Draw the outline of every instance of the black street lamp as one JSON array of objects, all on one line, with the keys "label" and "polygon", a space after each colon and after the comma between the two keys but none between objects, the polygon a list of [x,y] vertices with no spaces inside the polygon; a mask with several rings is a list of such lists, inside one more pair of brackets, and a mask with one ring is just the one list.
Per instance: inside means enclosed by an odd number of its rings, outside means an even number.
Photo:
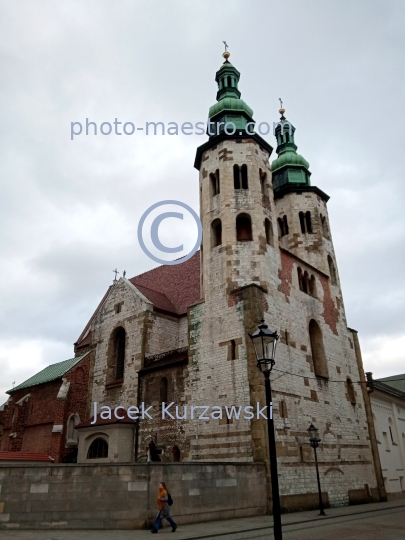
[{"label": "black street lamp", "polygon": [[264,375],[265,379],[265,386],[266,400],[268,407],[267,421],[268,433],[268,443],[269,447],[273,513],[274,535],[274,540],[282,540],[281,510],[280,501],[278,477],[276,448],[273,417],[272,414],[272,400],[270,378],[270,373],[275,363],[274,357],[279,336],[276,332],[271,332],[262,319],[258,328],[253,334],[249,334],[253,344],[257,359],[257,365]]},{"label": "black street lamp", "polygon": [[310,436],[309,442],[311,446],[314,450],[316,469],[318,489],[319,501],[319,508],[320,512],[319,515],[324,516],[326,515],[324,511],[320,481],[318,463],[317,456],[317,452],[316,450],[321,440],[319,437],[319,431],[312,423],[308,429]]}]

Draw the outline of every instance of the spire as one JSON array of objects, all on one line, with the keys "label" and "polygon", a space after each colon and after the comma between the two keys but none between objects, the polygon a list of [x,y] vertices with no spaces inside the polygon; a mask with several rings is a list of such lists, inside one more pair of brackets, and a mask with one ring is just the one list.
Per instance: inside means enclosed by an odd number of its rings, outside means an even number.
[{"label": "spire", "polygon": [[[209,117],[210,121],[215,123],[215,128],[216,132],[220,122],[224,122],[219,128],[219,133],[209,135],[212,137],[224,132],[224,125],[229,122],[234,124],[236,129],[236,135],[246,135],[245,130],[246,124],[253,121],[253,110],[240,98],[241,94],[238,88],[240,73],[229,61],[230,53],[227,49],[228,45],[224,41],[225,51],[222,55],[225,61],[221,67],[216,73],[215,79],[218,85],[218,89],[216,97],[217,101],[209,110]],[[228,126],[228,131],[232,131],[232,126]]]},{"label": "spire", "polygon": [[281,116],[276,128],[275,133],[278,145],[276,151],[279,157],[272,162],[272,167],[273,187],[276,192],[287,185],[310,186],[310,177],[309,164],[301,155],[297,153],[297,147],[295,143],[295,128],[284,116],[285,111],[281,98],[279,98],[281,106],[279,112]]}]

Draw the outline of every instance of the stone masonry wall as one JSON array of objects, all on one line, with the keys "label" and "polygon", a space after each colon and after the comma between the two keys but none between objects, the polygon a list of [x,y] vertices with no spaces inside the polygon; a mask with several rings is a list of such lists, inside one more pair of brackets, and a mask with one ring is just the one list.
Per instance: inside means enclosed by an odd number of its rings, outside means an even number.
[{"label": "stone masonry wall", "polygon": [[156,499],[159,482],[166,481],[174,501],[171,513],[176,522],[181,524],[266,514],[264,464],[195,463],[190,464],[82,465],[18,465],[12,466],[0,465],[0,529],[138,529],[150,527],[156,515]]}]

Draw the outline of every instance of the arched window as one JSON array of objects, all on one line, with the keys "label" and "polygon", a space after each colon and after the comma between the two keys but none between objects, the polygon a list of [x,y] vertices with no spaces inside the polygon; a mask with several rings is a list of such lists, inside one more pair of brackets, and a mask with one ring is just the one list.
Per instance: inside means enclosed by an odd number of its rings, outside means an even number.
[{"label": "arched window", "polygon": [[220,187],[219,170],[217,169],[214,173],[210,173],[210,196],[212,197],[220,193]]},{"label": "arched window", "polygon": [[302,292],[303,290],[303,275],[302,270],[299,266],[297,269],[298,278],[299,288]]},{"label": "arched window", "polygon": [[181,460],[181,454],[180,450],[177,446],[174,446],[172,450],[173,460],[175,462],[180,462]]},{"label": "arched window", "polygon": [[312,229],[311,214],[308,210],[305,214],[303,212],[299,212],[299,216],[301,231],[303,234],[308,233],[312,233]]},{"label": "arched window", "polygon": [[123,379],[124,373],[125,357],[126,335],[126,331],[122,328],[117,328],[115,335],[114,345],[115,357],[115,378],[118,380]]},{"label": "arched window", "polygon": [[252,241],[252,230],[251,219],[248,214],[239,214],[236,219],[236,224],[237,240],[238,242],[243,241]]},{"label": "arched window", "polygon": [[327,362],[324,347],[321,329],[316,321],[312,319],[309,324],[309,332],[312,355],[314,370],[316,377],[324,378],[327,379],[328,377]]},{"label": "arched window", "polygon": [[303,277],[302,283],[303,285],[303,289],[301,290],[307,294],[309,294],[309,275],[307,271],[305,271]]},{"label": "arched window", "polygon": [[230,76],[228,76],[227,79],[227,86],[230,87],[232,86],[232,81]]},{"label": "arched window", "polygon": [[329,233],[326,217],[321,214],[320,213],[321,227],[323,236],[328,239],[330,238]]},{"label": "arched window", "polygon": [[274,240],[273,227],[271,221],[267,218],[266,218],[264,223],[265,227],[266,243],[274,247]]},{"label": "arched window", "polygon": [[163,377],[160,382],[160,402],[163,403],[167,403],[168,399],[168,379],[165,377]]},{"label": "arched window", "polygon": [[216,219],[212,222],[211,227],[211,247],[213,248],[218,246],[222,244],[222,224],[220,219]]},{"label": "arched window", "polygon": [[316,287],[316,283],[314,275],[311,275],[311,277],[309,281],[309,293],[312,297],[316,298],[317,296]]},{"label": "arched window", "polygon": [[80,419],[79,415],[76,413],[70,415],[67,422],[66,443],[67,447],[76,447],[78,443],[78,433],[74,426],[78,425],[80,423]]},{"label": "arched window", "polygon": [[289,234],[289,230],[287,217],[285,214],[283,217],[284,228],[284,232],[286,236],[287,235]]},{"label": "arched window", "polygon": [[259,171],[259,175],[261,187],[261,191],[263,195],[268,197],[268,192],[267,177],[267,173],[263,172],[260,168]]},{"label": "arched window", "polygon": [[329,254],[327,260],[328,260],[328,264],[331,283],[335,285],[337,283],[336,272],[335,266],[332,258]]},{"label": "arched window", "polygon": [[106,440],[98,436],[91,444],[88,450],[87,459],[108,458],[108,444]]},{"label": "arched window", "polygon": [[305,215],[306,227],[306,232],[311,234],[312,232],[312,228],[311,215],[310,211],[307,211]]},{"label": "arched window", "polygon": [[234,189],[240,189],[240,172],[239,165],[236,165],[236,163],[233,167],[234,185]]},{"label": "arched window", "polygon": [[247,165],[245,164],[243,164],[241,168],[242,190],[243,189],[247,190],[248,188],[248,176]]},{"label": "arched window", "polygon": [[282,238],[284,235],[284,224],[282,219],[280,218],[279,217],[277,221],[278,225],[279,233],[279,238]]},{"label": "arched window", "polygon": [[355,393],[354,385],[352,381],[348,376],[346,381],[347,385],[347,391],[349,400],[353,405],[356,404],[356,400]]},{"label": "arched window", "polygon": [[305,226],[305,219],[304,214],[303,212],[299,212],[299,217],[301,229],[301,231],[304,235],[306,231]]}]

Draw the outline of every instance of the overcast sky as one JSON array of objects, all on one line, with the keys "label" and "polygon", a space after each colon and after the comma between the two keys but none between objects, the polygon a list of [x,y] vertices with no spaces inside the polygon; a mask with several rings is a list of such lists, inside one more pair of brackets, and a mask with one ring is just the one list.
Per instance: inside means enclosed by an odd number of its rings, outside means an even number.
[{"label": "overcast sky", "polygon": [[[312,183],[330,195],[329,214],[349,326],[359,331],[366,371],[373,371],[375,377],[405,373],[404,162],[405,6],[403,1],[281,0],[126,1],[84,0],[73,1],[3,0],[0,4],[0,132],[0,271],[0,403],[8,399],[4,392],[47,365],[73,357],[73,345],[112,280],[114,267],[132,276],[156,266],[139,248],[135,230],[141,215],[152,203],[165,198],[182,200],[198,211],[198,173],[193,167],[196,147],[206,141],[206,136],[146,136],[142,131],[130,136],[82,136],[70,141],[70,122],[88,118],[99,124],[117,119],[143,125],[147,121],[204,122],[216,95],[215,73],[222,64],[223,40],[228,40],[232,62],[241,73],[240,88],[244,100],[253,108],[256,122],[278,120],[279,97],[283,98],[287,118],[295,125],[298,150],[310,163]],[[271,133],[266,139],[275,147]]]}]

